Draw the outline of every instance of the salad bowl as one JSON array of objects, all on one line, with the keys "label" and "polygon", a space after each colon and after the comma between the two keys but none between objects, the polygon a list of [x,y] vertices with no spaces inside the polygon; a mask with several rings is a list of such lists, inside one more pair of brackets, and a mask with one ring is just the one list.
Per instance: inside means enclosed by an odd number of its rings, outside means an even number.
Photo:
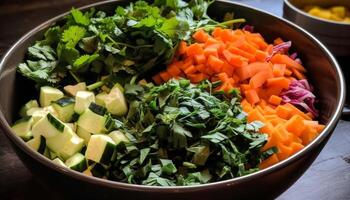
[{"label": "salad bowl", "polygon": [[[27,167],[38,179],[55,193],[67,198],[106,199],[116,198],[123,199],[201,199],[255,199],[259,198],[268,199],[275,198],[291,186],[310,166],[329,139],[340,117],[345,98],[345,84],[341,69],[332,55],[323,44],[310,34],[301,28],[285,20],[260,10],[237,3],[226,1],[215,1],[209,8],[208,13],[212,18],[222,19],[225,12],[233,12],[238,16],[246,19],[247,24],[254,26],[256,31],[261,33],[269,42],[278,37],[293,41],[293,51],[297,51],[307,68],[309,81],[314,85],[316,95],[319,97],[318,104],[320,112],[319,121],[326,125],[321,134],[307,146],[296,154],[277,164],[252,174],[228,180],[200,185],[163,187],[136,185],[110,181],[85,175],[55,164],[40,154],[32,150],[19,138],[12,133],[10,126],[14,121],[19,110],[19,106],[35,96],[36,90],[33,84],[16,73],[16,67],[24,58],[27,48],[35,41],[41,38],[48,27],[63,20],[65,13],[54,18],[38,26],[19,39],[8,51],[4,56],[0,64],[0,89],[1,93],[0,104],[0,122],[1,132],[6,135],[20,158]],[[128,1],[112,0],[88,5],[80,9],[87,10],[93,7],[109,13],[118,5],[125,5]],[[40,191],[38,191],[38,198],[45,198],[40,196]]]}]

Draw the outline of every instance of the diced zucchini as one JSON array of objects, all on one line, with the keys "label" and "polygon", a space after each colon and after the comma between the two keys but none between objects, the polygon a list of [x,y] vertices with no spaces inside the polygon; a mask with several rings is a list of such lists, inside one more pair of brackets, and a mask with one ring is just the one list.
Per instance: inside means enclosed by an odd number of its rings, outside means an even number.
[{"label": "diced zucchini", "polygon": [[12,127],[12,131],[18,136],[22,138],[23,140],[27,141],[33,137],[31,130],[33,124],[33,120],[32,117],[24,117],[16,122]]},{"label": "diced zucchini", "polygon": [[95,177],[99,177],[100,178],[106,175],[107,171],[106,167],[101,164],[98,163],[94,163],[91,167],[90,172],[91,170],[91,174]]},{"label": "diced zucchini", "polygon": [[80,116],[77,122],[77,125],[81,127],[87,131],[94,134],[101,134],[106,132],[107,130],[105,127],[106,117],[104,116],[105,108],[102,107],[97,105],[97,104],[92,103],[89,107],[89,109],[86,109],[84,113]]},{"label": "diced zucchini", "polygon": [[51,159],[50,152],[50,150],[46,147],[44,151],[43,155],[48,158]]},{"label": "diced zucchini", "polygon": [[111,114],[119,116],[122,116],[126,114],[128,110],[127,104],[125,99],[124,95],[118,87],[114,87],[111,91],[105,98],[105,104],[107,109]]},{"label": "diced zucchini", "polygon": [[55,117],[58,118],[58,114],[54,107],[51,105],[49,106],[43,107],[44,111],[46,111],[46,112],[51,114]]},{"label": "diced zucchini", "polygon": [[95,96],[93,92],[85,91],[78,91],[76,94],[76,102],[74,107],[74,111],[79,114],[81,114],[88,108],[91,103],[95,102]]},{"label": "diced zucchini", "polygon": [[105,99],[108,94],[106,92],[102,92],[98,94],[97,94],[95,99],[96,103],[97,104],[101,106],[106,107],[105,100]]},{"label": "diced zucchini", "polygon": [[28,116],[32,116],[33,120],[33,124],[35,124],[41,119],[46,116],[48,112],[43,109],[45,108],[32,108],[28,110],[27,113]]},{"label": "diced zucchini", "polygon": [[81,150],[84,144],[84,140],[78,137],[72,130],[72,129],[66,126],[63,133],[59,134],[54,137],[47,138],[47,146],[57,155],[64,159],[66,159],[72,156]]},{"label": "diced zucchini", "polygon": [[79,126],[77,126],[77,132],[76,132],[79,137],[83,139],[84,139],[85,146],[86,145],[87,145],[89,141],[92,134],[88,131],[87,131],[83,128]]},{"label": "diced zucchini", "polygon": [[64,91],[68,94],[74,97],[75,95],[76,97],[77,92],[80,91],[86,91],[86,84],[85,82],[81,82],[75,85],[68,85],[64,87]]},{"label": "diced zucchini", "polygon": [[55,155],[59,154],[59,153],[63,147],[75,134],[70,127],[65,127],[64,132],[53,137],[47,138],[46,142],[48,147],[55,153],[57,154]]},{"label": "diced zucchini", "polygon": [[58,116],[58,115],[55,109],[51,106],[46,106],[48,107],[40,108],[32,108],[27,111],[27,116],[32,116],[33,120],[33,124],[36,124],[40,119],[44,117],[49,113],[50,113],[54,116]]},{"label": "diced zucchini", "polygon": [[40,104],[42,107],[49,106],[51,103],[52,102],[57,100],[63,97],[64,96],[63,92],[56,88],[55,88],[48,86],[44,86],[40,88],[40,96],[39,101],[40,99]]},{"label": "diced zucchini", "polygon": [[60,159],[58,158],[56,158],[52,160],[52,162],[58,164],[58,165],[66,167],[65,163]]},{"label": "diced zucchini", "polygon": [[77,153],[81,151],[84,145],[84,140],[80,138],[76,135],[74,135],[69,141],[65,143],[61,150],[60,149],[59,154],[63,159],[67,159]]},{"label": "diced zucchini", "polygon": [[95,162],[103,164],[109,164],[111,160],[111,158],[115,150],[116,146],[113,140],[109,137],[105,135],[92,135],[88,144],[87,149],[85,153],[86,158]]},{"label": "diced zucchini", "polygon": [[64,122],[70,122],[72,119],[73,114],[74,116],[74,107],[75,103],[74,99],[66,97],[64,97],[54,102],[53,103],[52,105],[53,107],[56,111],[60,120]]},{"label": "diced zucchini", "polygon": [[70,158],[66,160],[65,164],[67,167],[76,171],[82,172],[87,169],[87,166],[85,157],[81,153],[77,153],[71,157]]},{"label": "diced zucchini", "polygon": [[23,117],[27,116],[27,111],[32,108],[38,108],[39,106],[37,101],[35,100],[31,100],[29,101],[21,108],[20,113],[19,113],[21,117]]},{"label": "diced zucchini", "polygon": [[40,137],[35,137],[27,142],[26,142],[30,147],[36,151],[37,151],[42,154],[45,152],[46,146],[46,139],[42,136],[38,136]]},{"label": "diced zucchini", "polygon": [[107,110],[105,107],[97,105],[98,104],[92,103],[89,105],[89,109],[93,112],[99,115],[104,116],[106,114]]},{"label": "diced zucchini", "polygon": [[75,132],[77,131],[77,128],[76,123],[66,123],[64,124],[73,130],[73,132]]},{"label": "diced zucchini", "polygon": [[124,93],[124,89],[125,90],[123,86],[121,84],[117,83],[113,86],[112,90],[113,88],[117,88],[123,93]]},{"label": "diced zucchini", "polygon": [[[26,111],[26,116],[31,116],[35,113],[38,112],[40,112],[44,111],[44,108],[34,107],[35,108],[31,108]],[[45,115],[48,113],[43,114]]]},{"label": "diced zucchini", "polygon": [[46,138],[53,137],[63,132],[65,128],[65,126],[63,122],[62,122],[51,114],[52,113],[48,113],[45,117],[41,119],[33,126],[32,131],[34,137],[41,135],[42,135]]},{"label": "diced zucchini", "polygon": [[58,155],[54,152],[50,150],[49,152],[50,154],[50,159],[51,159],[54,160],[52,159],[58,158]]},{"label": "diced zucchini", "polygon": [[113,131],[107,135],[114,141],[117,146],[118,146],[118,144],[122,142],[125,143],[125,144],[130,142],[128,138],[120,131]]}]

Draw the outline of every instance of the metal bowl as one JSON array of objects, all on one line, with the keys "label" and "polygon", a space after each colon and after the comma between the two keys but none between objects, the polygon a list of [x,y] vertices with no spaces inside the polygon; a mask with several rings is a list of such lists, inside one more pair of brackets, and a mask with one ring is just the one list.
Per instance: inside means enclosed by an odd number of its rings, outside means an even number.
[{"label": "metal bowl", "polygon": [[[324,131],[309,145],[291,157],[271,167],[249,175],[229,180],[196,186],[170,187],[154,187],[121,183],[88,176],[54,164],[47,158],[32,150],[18,137],[11,131],[10,126],[17,115],[20,105],[26,101],[37,96],[34,84],[16,73],[16,67],[22,60],[28,47],[36,40],[42,37],[45,30],[54,23],[60,23],[67,12],[40,25],[26,34],[13,45],[4,56],[0,64],[0,89],[1,93],[0,104],[0,126],[2,131],[10,140],[19,157],[32,173],[54,193],[56,192],[68,198],[107,199],[115,198],[124,199],[176,199],[189,199],[193,200],[200,199],[268,199],[277,197],[297,180],[311,164],[324,146],[334,129],[339,119],[344,104],[345,86],[342,72],[333,56],[320,42],[307,32],[292,23],[260,10],[240,4],[227,1],[217,1],[209,8],[209,15],[220,20],[226,12],[233,11],[236,15],[247,19],[248,23],[255,26],[256,31],[261,32],[270,43],[274,38],[279,37],[293,41],[293,51],[297,51],[307,68],[310,80],[314,87],[319,100],[320,116],[319,120],[326,125]],[[94,6],[107,12],[113,12],[116,5],[125,4],[125,1],[116,0],[97,3],[81,8],[85,10]],[[37,192],[40,198],[40,191]]]},{"label": "metal bowl", "polygon": [[313,34],[329,48],[334,55],[339,56],[350,56],[350,24],[328,20],[316,17],[309,14],[302,10],[306,5],[316,5],[324,7],[328,7],[340,5],[350,8],[350,0],[284,0],[283,13],[283,17],[291,21],[304,28],[308,31]]}]

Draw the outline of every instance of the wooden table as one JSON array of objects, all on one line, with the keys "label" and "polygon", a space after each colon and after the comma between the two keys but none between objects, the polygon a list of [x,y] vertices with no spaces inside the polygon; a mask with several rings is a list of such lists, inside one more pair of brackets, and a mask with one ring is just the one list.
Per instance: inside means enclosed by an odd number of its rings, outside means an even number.
[{"label": "wooden table", "polygon": [[[289,199],[298,200],[310,199],[325,200],[331,199],[344,200],[350,199],[350,122],[344,121],[340,121],[332,137],[317,159],[305,174],[288,190],[277,199],[282,200]],[[48,1],[42,0],[0,0],[0,56],[23,34],[40,23],[64,11],[69,10],[72,6],[78,7],[95,1],[92,0],[52,0]],[[0,199],[15,199],[19,200],[36,198],[35,199],[47,198],[60,200],[59,194],[52,195],[50,190],[46,188],[44,184],[31,175],[18,158],[4,135],[0,132]],[[243,2],[268,11],[280,16],[282,15],[282,0],[236,0],[239,2]],[[350,63],[348,58],[340,58],[339,61],[344,68]],[[345,71],[346,76],[350,76],[349,72]]]}]

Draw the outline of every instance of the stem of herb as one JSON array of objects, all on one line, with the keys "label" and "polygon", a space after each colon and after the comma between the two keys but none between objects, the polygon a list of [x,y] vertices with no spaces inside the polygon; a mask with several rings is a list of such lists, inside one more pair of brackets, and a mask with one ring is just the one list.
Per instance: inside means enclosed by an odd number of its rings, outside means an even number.
[{"label": "stem of herb", "polygon": [[131,86],[133,84],[135,84],[136,80],[138,76],[139,75],[135,75],[131,78],[130,82]]},{"label": "stem of herb", "polygon": [[197,28],[196,31],[202,28],[206,29],[210,29],[214,28],[218,26],[223,27],[228,27],[226,26],[239,23],[243,23],[247,21],[246,20],[242,18],[238,18],[240,19],[235,19],[219,23],[210,25],[208,25],[201,27]]},{"label": "stem of herb", "polygon": [[90,91],[94,90],[104,85],[105,84],[104,81],[99,81],[97,82],[87,86],[87,89]]},{"label": "stem of herb", "polygon": [[75,74],[70,70],[68,70],[71,76],[74,78],[77,83],[81,82],[78,76]]},{"label": "stem of herb", "polygon": [[143,45],[135,46],[125,43],[117,42],[114,40],[109,36],[106,37],[115,45],[121,45],[131,48],[136,49],[140,48],[153,47],[153,45]]}]

